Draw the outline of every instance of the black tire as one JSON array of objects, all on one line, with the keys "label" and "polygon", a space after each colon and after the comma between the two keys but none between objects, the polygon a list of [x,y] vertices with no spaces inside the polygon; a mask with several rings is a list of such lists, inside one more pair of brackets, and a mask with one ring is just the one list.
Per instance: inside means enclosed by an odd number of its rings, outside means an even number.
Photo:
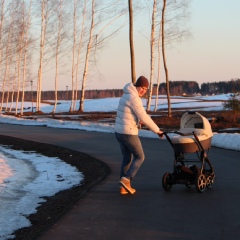
[{"label": "black tire", "polygon": [[168,192],[172,189],[172,174],[168,172],[166,172],[163,176],[162,181],[162,185],[165,191]]},{"label": "black tire", "polygon": [[204,174],[198,174],[196,180],[196,187],[197,191],[201,193],[205,191],[207,182],[206,178]]}]

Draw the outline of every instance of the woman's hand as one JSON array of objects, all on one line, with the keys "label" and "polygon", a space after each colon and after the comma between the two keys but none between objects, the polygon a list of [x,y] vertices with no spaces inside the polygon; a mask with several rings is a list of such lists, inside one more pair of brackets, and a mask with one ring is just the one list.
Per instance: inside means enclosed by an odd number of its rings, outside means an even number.
[{"label": "woman's hand", "polygon": [[157,132],[158,136],[162,139],[164,138],[164,134],[161,130]]}]

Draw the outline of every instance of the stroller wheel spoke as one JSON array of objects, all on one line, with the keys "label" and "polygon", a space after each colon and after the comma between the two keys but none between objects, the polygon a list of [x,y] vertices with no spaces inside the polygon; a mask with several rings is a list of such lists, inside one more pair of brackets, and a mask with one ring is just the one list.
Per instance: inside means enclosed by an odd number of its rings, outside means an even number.
[{"label": "stroller wheel spoke", "polygon": [[207,177],[206,184],[207,188],[211,188],[214,182],[214,177],[210,175]]},{"label": "stroller wheel spoke", "polygon": [[196,183],[196,188],[198,192],[204,192],[204,191],[206,187],[207,182],[206,178],[204,174],[200,174],[197,176]]}]

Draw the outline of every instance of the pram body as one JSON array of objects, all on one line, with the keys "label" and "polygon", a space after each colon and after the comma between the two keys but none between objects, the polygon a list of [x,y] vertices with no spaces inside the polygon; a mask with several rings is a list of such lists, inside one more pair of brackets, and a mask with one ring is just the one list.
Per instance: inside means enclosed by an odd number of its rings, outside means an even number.
[{"label": "pram body", "polygon": [[[208,120],[203,116],[197,112],[186,112],[181,118],[180,127],[179,131],[169,132],[164,132],[164,134],[170,143],[174,150],[174,165],[172,173],[168,172],[163,175],[162,182],[163,188],[167,191],[171,190],[173,184],[184,184],[188,187],[192,185],[195,185],[198,192],[203,192],[207,186],[208,189],[213,185],[215,176],[214,172],[213,167],[208,157],[208,152],[211,147],[211,141],[213,136],[211,126]],[[197,159],[186,158],[187,154],[190,155],[194,154],[197,155]],[[174,136],[169,137],[171,133],[174,133]]]}]

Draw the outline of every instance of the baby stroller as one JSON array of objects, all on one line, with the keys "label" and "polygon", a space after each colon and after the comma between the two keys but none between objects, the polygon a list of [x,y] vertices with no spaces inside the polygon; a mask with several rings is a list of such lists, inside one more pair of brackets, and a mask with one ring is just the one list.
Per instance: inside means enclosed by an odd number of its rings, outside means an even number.
[{"label": "baby stroller", "polygon": [[[163,176],[162,181],[162,185],[165,191],[170,191],[173,185],[178,184],[183,184],[188,187],[195,185],[198,192],[204,192],[206,188],[211,188],[214,182],[214,178],[215,176],[213,167],[208,157],[208,152],[211,147],[211,141],[213,136],[211,126],[207,119],[197,112],[186,112],[181,118],[180,127],[180,131],[164,132],[164,134],[174,150],[174,164],[172,173],[166,172]],[[187,154],[191,156],[192,155],[197,155],[197,159],[187,158]]]}]

